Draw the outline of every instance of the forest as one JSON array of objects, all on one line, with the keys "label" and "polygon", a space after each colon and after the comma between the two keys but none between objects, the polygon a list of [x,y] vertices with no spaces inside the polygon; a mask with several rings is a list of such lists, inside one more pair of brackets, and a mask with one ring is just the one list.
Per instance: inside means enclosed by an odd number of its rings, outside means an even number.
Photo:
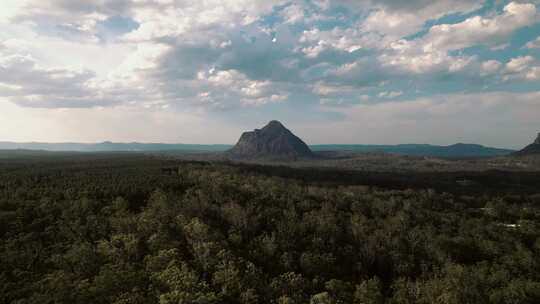
[{"label": "forest", "polygon": [[0,157],[0,303],[109,303],[122,304],[155,303],[167,304],[204,303],[356,304],[455,303],[540,303],[540,174],[520,172],[382,174],[324,169],[292,168],[213,162],[184,161],[129,153],[73,154],[30,154]]}]

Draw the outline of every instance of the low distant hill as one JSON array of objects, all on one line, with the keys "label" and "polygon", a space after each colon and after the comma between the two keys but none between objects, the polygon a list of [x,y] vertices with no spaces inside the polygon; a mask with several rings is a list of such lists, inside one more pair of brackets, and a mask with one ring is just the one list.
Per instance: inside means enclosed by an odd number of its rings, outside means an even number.
[{"label": "low distant hill", "polygon": [[278,121],[274,120],[269,122],[266,126],[261,129],[255,129],[254,131],[244,132],[235,146],[226,153],[233,158],[247,158],[251,159],[256,158],[292,158],[313,157],[314,155],[310,148],[303,141],[284,126]]},{"label": "low distant hill", "polygon": [[32,142],[26,143],[4,142],[0,142],[0,150],[11,150],[16,149],[33,150],[56,151],[90,152],[101,152],[124,151],[143,152],[166,151],[206,152],[221,152],[230,149],[231,145],[222,145],[218,144],[214,145],[196,144],[174,144],[152,143],[115,143],[111,142],[93,143],[42,143]]},{"label": "low distant hill", "polygon": [[515,153],[515,154],[519,156],[530,155],[540,155],[540,133],[539,133],[535,141],[531,144],[527,146],[521,150]]},{"label": "low distant hill", "polygon": [[514,150],[487,147],[476,144],[467,144],[460,143],[447,146],[441,146],[425,144],[410,144],[388,145],[314,145],[310,146],[313,151],[341,151],[364,152],[380,152],[416,156],[451,158],[464,158],[487,157],[501,156],[508,155],[514,152]]},{"label": "low distant hill", "polygon": [[[488,157],[508,155],[515,152],[514,150],[494,148],[473,144],[458,144],[447,146],[442,146],[423,144],[377,145],[331,144],[326,145],[312,145],[308,146],[313,152],[336,151],[348,151],[361,153],[366,152],[380,152],[404,155],[449,158],[463,158]],[[135,152],[148,152],[171,151],[195,153],[224,152],[232,148],[232,145],[218,144],[219,145],[187,144],[140,143],[115,143],[111,142],[95,143],[40,143],[34,142],[28,143],[0,142],[0,150],[32,150],[55,151],[94,152],[130,151]],[[532,151],[534,147],[539,147],[534,145],[530,148],[526,148],[525,153],[528,154]]]}]

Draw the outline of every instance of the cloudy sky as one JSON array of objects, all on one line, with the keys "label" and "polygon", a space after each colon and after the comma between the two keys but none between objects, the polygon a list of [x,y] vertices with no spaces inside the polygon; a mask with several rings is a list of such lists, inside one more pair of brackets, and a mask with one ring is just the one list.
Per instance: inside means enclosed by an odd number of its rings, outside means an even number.
[{"label": "cloudy sky", "polygon": [[540,131],[540,1],[408,0],[315,0],[281,1],[263,0],[0,0],[0,141],[98,142],[106,140],[130,142],[234,143],[242,131],[261,126],[271,119],[278,119],[309,143],[340,143],[379,144],[412,143],[451,144],[457,142],[474,142],[492,146],[518,148],[530,143]]}]

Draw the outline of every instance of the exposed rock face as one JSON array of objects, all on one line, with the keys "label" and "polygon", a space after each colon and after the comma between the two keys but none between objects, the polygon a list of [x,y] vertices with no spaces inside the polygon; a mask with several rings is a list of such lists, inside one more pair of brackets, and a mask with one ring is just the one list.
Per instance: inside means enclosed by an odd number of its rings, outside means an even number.
[{"label": "exposed rock face", "polygon": [[523,149],[515,154],[520,155],[525,155],[540,154],[540,133],[539,133],[535,141],[531,144],[527,146]]},{"label": "exposed rock face", "polygon": [[314,155],[309,147],[299,138],[286,128],[278,121],[273,120],[264,127],[250,132],[244,132],[241,136],[237,144],[229,151],[229,155],[236,158],[286,158],[309,157]]}]

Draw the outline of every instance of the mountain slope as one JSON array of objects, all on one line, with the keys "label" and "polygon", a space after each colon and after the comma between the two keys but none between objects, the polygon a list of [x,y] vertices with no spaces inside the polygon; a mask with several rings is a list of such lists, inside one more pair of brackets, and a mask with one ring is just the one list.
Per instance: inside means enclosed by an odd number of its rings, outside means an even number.
[{"label": "mountain slope", "polygon": [[516,155],[533,155],[540,154],[540,133],[539,133],[535,141],[531,144],[527,146],[523,149],[517,152]]}]

